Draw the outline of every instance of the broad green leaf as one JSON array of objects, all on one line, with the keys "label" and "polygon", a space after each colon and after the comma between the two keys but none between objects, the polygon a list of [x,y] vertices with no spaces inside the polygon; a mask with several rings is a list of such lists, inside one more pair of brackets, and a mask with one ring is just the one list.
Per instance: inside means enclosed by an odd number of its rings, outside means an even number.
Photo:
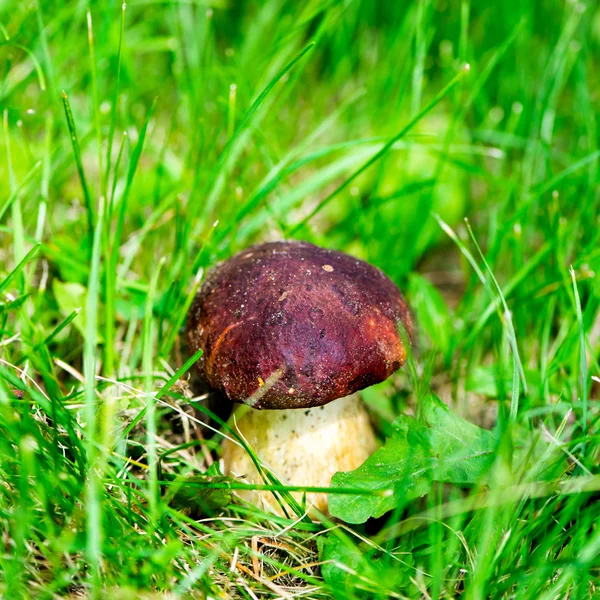
[{"label": "broad green leaf", "polygon": [[394,424],[394,430],[383,447],[378,450],[355,471],[336,473],[331,480],[332,487],[351,487],[368,490],[381,490],[381,496],[354,495],[345,497],[330,493],[329,500],[329,510],[332,515],[351,523],[363,523],[370,517],[379,517],[389,511],[403,499],[406,500],[423,495],[427,490],[427,479],[423,476],[434,468],[435,462],[425,426],[407,416],[400,416]]},{"label": "broad green leaf", "polygon": [[[404,553],[399,557],[384,554],[376,549],[366,553],[356,546],[350,538],[337,532],[322,536],[317,539],[319,558],[323,563],[322,570],[322,575],[326,582],[332,589],[336,598],[361,597],[372,597],[370,590],[377,589],[384,585],[390,590],[403,589],[409,582],[410,576],[414,570],[413,565],[414,561],[411,554]],[[363,594],[356,592],[363,589]]]},{"label": "broad green leaf", "polygon": [[430,395],[423,405],[423,416],[428,426],[429,438],[432,450],[435,454],[437,463],[433,476],[433,480],[461,485],[472,485],[478,482],[488,470],[491,464],[496,446],[496,438],[494,434],[471,423],[450,411],[447,406],[436,397]]},{"label": "broad green leaf", "polygon": [[[84,286],[78,283],[65,283],[55,279],[53,282],[53,292],[57,303],[62,314],[67,317],[74,311],[79,311],[79,315],[73,320],[73,324],[82,335],[84,335],[87,320],[85,307],[87,290]],[[101,344],[102,340],[100,334],[98,334],[97,342]]]},{"label": "broad green leaf", "polygon": [[482,480],[492,463],[496,440],[493,434],[472,424],[452,413],[437,397],[430,395],[423,401],[422,416],[419,420],[403,415],[393,423],[393,432],[383,447],[378,450],[355,471],[335,474],[332,480],[332,487],[349,487],[368,490],[381,490],[381,496],[366,495],[344,496],[331,493],[329,499],[329,510],[333,516],[351,523],[361,523],[372,517],[379,517],[395,507],[424,494],[429,490],[431,482],[436,481],[464,485],[472,485]]}]

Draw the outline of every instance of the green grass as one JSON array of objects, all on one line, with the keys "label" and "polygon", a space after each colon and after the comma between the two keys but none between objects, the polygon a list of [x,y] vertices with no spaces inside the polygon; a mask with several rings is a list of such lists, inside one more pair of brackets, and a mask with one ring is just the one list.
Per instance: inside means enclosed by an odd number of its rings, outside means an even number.
[{"label": "green grass", "polygon": [[[132,0],[125,10],[114,0],[7,2],[0,9],[0,57],[3,128],[0,145],[0,596],[8,598],[138,597],[327,598],[592,598],[600,594],[600,471],[598,465],[600,374],[600,140],[597,121],[600,9],[592,1],[528,0],[487,3],[468,0],[352,1]],[[472,435],[495,443],[483,475],[452,484],[437,471],[419,482],[419,494],[409,489],[418,450],[404,462],[391,509],[361,525],[331,519],[312,523],[277,480],[265,473],[266,489],[276,490],[290,518],[272,517],[236,499],[231,491],[246,485],[223,477],[217,467],[220,435],[236,435],[215,419],[216,435],[206,426],[208,409],[189,377],[191,362],[181,331],[187,310],[207,268],[253,242],[294,237],[351,253],[382,267],[404,292],[418,323],[413,365],[363,394],[383,443],[392,448],[399,422],[422,426],[431,391],[449,406],[448,424],[470,422],[493,432]],[[341,512],[390,496],[342,486],[334,502]],[[439,449],[464,432],[425,421]]]}]

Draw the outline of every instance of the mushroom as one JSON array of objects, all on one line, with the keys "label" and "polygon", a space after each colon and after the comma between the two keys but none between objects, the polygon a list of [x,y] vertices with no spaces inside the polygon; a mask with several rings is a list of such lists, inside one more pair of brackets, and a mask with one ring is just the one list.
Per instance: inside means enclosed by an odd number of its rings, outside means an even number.
[{"label": "mushroom", "polygon": [[[197,364],[201,378],[212,388],[226,395],[232,402],[246,404],[250,408],[233,412],[234,424],[262,462],[284,483],[290,485],[328,487],[333,473],[355,469],[371,455],[376,447],[376,439],[366,409],[356,392],[386,379],[406,361],[402,330],[410,337],[412,327],[408,308],[397,286],[378,268],[343,253],[321,248],[305,242],[281,241],[257,245],[240,252],[210,272],[191,306],[186,327],[187,338],[191,351],[204,350]],[[245,477],[249,483],[263,483],[250,456],[240,445],[226,439],[223,448],[225,474]],[[273,492],[253,491],[239,494],[248,500],[280,513]],[[327,496],[322,493],[307,493],[307,502],[323,512],[327,512]]]}]

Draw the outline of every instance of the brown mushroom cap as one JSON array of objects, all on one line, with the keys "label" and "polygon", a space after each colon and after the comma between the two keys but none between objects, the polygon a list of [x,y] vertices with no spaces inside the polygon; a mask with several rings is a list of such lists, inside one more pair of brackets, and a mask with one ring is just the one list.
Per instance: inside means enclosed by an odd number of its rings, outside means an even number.
[{"label": "brown mushroom cap", "polygon": [[192,304],[187,320],[187,337],[191,350],[204,349],[204,354],[197,363],[202,378],[213,388],[223,391],[232,401],[250,403],[254,408],[269,409],[307,408],[322,405],[384,380],[406,361],[406,353],[398,328],[403,327],[410,337],[412,326],[407,306],[398,288],[382,271],[367,263],[343,253],[321,248],[308,243],[283,241],[257,245],[240,252],[211,271]]}]

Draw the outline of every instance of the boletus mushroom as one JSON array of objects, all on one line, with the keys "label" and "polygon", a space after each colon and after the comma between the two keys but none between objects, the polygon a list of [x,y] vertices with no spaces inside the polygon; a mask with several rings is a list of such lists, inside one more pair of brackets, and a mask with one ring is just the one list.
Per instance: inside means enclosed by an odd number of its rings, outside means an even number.
[{"label": "boletus mushroom", "polygon": [[[324,249],[305,242],[282,241],[253,246],[237,254],[211,271],[198,292],[189,312],[186,330],[191,351],[204,350],[197,364],[200,375],[207,384],[234,402],[249,405],[250,409],[235,420],[237,428],[264,464],[284,483],[291,485],[328,487],[333,473],[356,469],[377,447],[368,414],[356,392],[386,379],[404,363],[407,355],[402,330],[410,337],[412,328],[408,308],[397,286],[378,268],[341,252]],[[226,474],[245,477],[248,483],[264,484],[249,455],[241,446],[226,439],[223,446],[224,467]],[[252,492],[240,494],[250,501],[279,512],[273,492]],[[327,509],[327,495],[308,493],[306,501],[324,513]]]}]

